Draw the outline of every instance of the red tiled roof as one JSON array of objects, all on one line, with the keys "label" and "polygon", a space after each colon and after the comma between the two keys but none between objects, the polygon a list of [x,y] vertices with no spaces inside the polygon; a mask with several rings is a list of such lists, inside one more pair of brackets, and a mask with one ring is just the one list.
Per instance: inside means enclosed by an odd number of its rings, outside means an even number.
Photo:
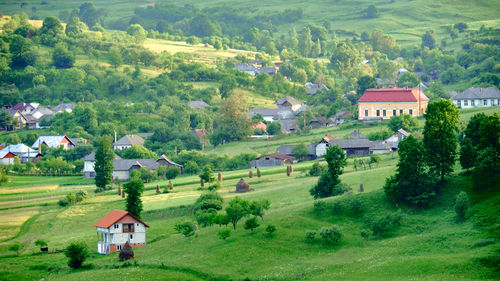
[{"label": "red tiled roof", "polygon": [[409,88],[386,88],[382,89],[367,89],[363,95],[358,101],[358,102],[415,102],[419,101],[419,90],[420,92],[420,101],[428,101],[429,99],[424,93],[417,88],[413,89]]},{"label": "red tiled roof", "polygon": [[267,156],[269,157],[273,157],[278,159],[287,160],[292,159],[293,161],[294,157],[284,154],[280,153],[274,153]]},{"label": "red tiled roof", "polygon": [[95,227],[108,228],[114,224],[115,223],[119,221],[123,218],[128,215],[145,225],[146,227],[150,227],[148,225],[128,212],[127,211],[117,210],[113,210],[105,216],[100,220],[94,224]]}]

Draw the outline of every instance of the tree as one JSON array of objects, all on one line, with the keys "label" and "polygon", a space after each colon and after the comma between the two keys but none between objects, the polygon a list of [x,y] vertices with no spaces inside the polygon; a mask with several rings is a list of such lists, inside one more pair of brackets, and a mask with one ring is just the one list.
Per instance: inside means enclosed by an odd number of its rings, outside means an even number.
[{"label": "tree", "polygon": [[466,23],[462,22],[454,24],[454,26],[453,27],[458,30],[459,30],[460,33],[464,31],[468,28],[468,25]]},{"label": "tree", "polygon": [[419,83],[418,77],[414,74],[410,72],[406,72],[401,76],[397,82],[397,86],[400,87],[416,87]]},{"label": "tree", "polygon": [[24,67],[30,65],[32,65],[37,61],[38,55],[34,49],[32,41],[21,36],[17,35],[12,35],[9,47],[9,50],[12,55],[12,67]]},{"label": "tree", "polygon": [[460,221],[464,221],[466,218],[467,211],[470,205],[469,197],[468,196],[466,192],[462,191],[456,196],[455,207],[455,211],[457,215],[457,219]]},{"label": "tree", "polygon": [[289,34],[290,38],[289,37],[288,47],[293,50],[297,50],[299,43],[297,33],[295,28],[292,28],[292,29]]},{"label": "tree", "polygon": [[70,20],[70,21],[66,26],[65,32],[67,36],[74,37],[76,37],[83,33],[84,31],[88,30],[88,28],[86,24],[80,21],[81,20],[77,17],[72,17]]},{"label": "tree", "polygon": [[135,179],[130,181],[123,185],[124,190],[127,195],[126,208],[128,212],[135,216],[139,218],[143,209],[141,197],[144,189],[144,183],[140,180]]},{"label": "tree", "polygon": [[399,161],[397,165],[397,171],[395,175],[386,179],[386,183],[384,187],[385,194],[389,200],[395,203],[404,203],[418,207],[425,207],[430,205],[435,195],[434,188],[434,181],[430,173],[425,154],[423,144],[411,135],[399,143]]},{"label": "tree", "polygon": [[113,165],[114,153],[111,147],[112,139],[110,136],[103,136],[98,139],[97,147],[95,155],[95,162],[94,166],[95,174],[95,183],[97,187],[97,191],[102,191],[106,189],[106,187],[112,183],[112,174],[114,167]]},{"label": "tree", "polygon": [[56,46],[53,53],[53,61],[56,68],[69,68],[73,67],[75,60],[74,54],[69,51],[68,50],[66,46],[60,43],[56,45]]},{"label": "tree", "polygon": [[330,60],[330,64],[332,68],[344,78],[349,74],[354,67],[358,66],[360,58],[359,58],[357,50],[351,45],[343,42],[337,46],[334,51],[332,56]]},{"label": "tree", "polygon": [[276,227],[276,226],[272,224],[268,224],[265,230],[268,234],[271,238],[272,237],[277,228]]},{"label": "tree", "polygon": [[300,37],[301,37],[298,43],[298,47],[301,54],[305,57],[309,57],[311,53],[313,45],[313,43],[311,35],[311,30],[306,26],[303,30]]},{"label": "tree", "polygon": [[500,185],[500,162],[498,161],[499,157],[499,153],[492,146],[479,150],[477,155],[477,159],[475,163],[475,166],[472,177],[475,189],[479,190],[483,188],[494,188],[498,189]]},{"label": "tree", "polygon": [[309,154],[309,149],[306,144],[302,143],[300,143],[293,148],[292,151],[293,154],[296,159],[304,160]]},{"label": "tree", "polygon": [[434,32],[432,29],[431,31],[427,31],[422,37],[422,42],[421,46],[423,50],[424,47],[428,47],[430,50],[434,49],[435,45],[435,41]]},{"label": "tree", "polygon": [[170,166],[167,170],[165,175],[168,180],[175,179],[179,174],[180,176],[180,168],[176,166]]},{"label": "tree", "polygon": [[187,221],[182,223],[177,223],[174,227],[176,231],[182,234],[186,237],[189,237],[194,235],[195,233],[195,229],[193,223]]},{"label": "tree", "polygon": [[47,246],[47,242],[43,240],[39,239],[38,239],[33,243],[37,246],[41,248],[46,248]]},{"label": "tree", "polygon": [[231,233],[232,232],[228,229],[221,229],[223,230],[219,230],[218,234],[219,238],[224,240],[225,242],[226,240],[226,239],[230,237]]},{"label": "tree", "polygon": [[280,135],[281,133],[281,124],[278,122],[272,122],[267,125],[267,133],[270,135]]},{"label": "tree", "polygon": [[2,130],[7,130],[11,128],[14,124],[15,121],[13,117],[10,113],[3,109],[1,109],[0,112],[0,128],[4,129]]},{"label": "tree", "polygon": [[363,95],[366,89],[374,88],[377,86],[377,82],[375,78],[371,76],[367,75],[364,75],[360,77],[357,83],[357,87],[356,91],[358,95]]},{"label": "tree", "polygon": [[[235,141],[240,140],[252,133],[250,121],[248,117],[249,113],[248,114],[247,102],[243,92],[234,90],[228,98],[223,101],[218,113],[217,120],[217,127],[213,135],[221,137],[218,140],[211,136],[211,143],[216,144],[220,143],[223,141]],[[212,142],[213,139],[216,143]]]},{"label": "tree", "polygon": [[78,16],[89,28],[93,28],[96,25],[103,25],[104,18],[106,15],[106,13],[104,9],[98,9],[91,3],[85,3],[81,5],[80,4]]},{"label": "tree", "polygon": [[145,147],[141,145],[135,145],[128,148],[122,150],[121,155],[122,158],[127,159],[156,159],[158,158],[157,154],[153,152]]},{"label": "tree", "polygon": [[185,164],[184,168],[184,172],[190,175],[196,174],[199,173],[200,169],[197,163],[193,161],[189,161]]},{"label": "tree", "polygon": [[233,226],[234,230],[236,230],[236,226],[239,220],[244,217],[248,215],[250,212],[249,202],[239,198],[237,197],[235,198],[229,202],[229,206],[225,209],[227,217],[228,217]]},{"label": "tree", "polygon": [[314,196],[315,199],[327,197],[337,195],[343,193],[345,190],[340,184],[339,176],[343,173],[343,169],[347,162],[343,150],[338,146],[330,146],[326,152],[325,159],[328,164],[328,170],[322,173],[316,185],[310,190],[310,194]]},{"label": "tree", "polygon": [[264,200],[253,201],[251,202],[249,207],[250,209],[250,214],[251,214],[256,217],[260,217],[263,221],[263,217],[265,210],[268,210],[270,206],[270,202],[268,200],[262,199]]},{"label": "tree", "polygon": [[215,180],[214,175],[213,177],[213,172],[211,167],[210,164],[206,164],[203,168],[203,170],[202,174],[199,175],[200,179],[204,181],[205,183],[212,182]]},{"label": "tree", "polygon": [[57,17],[49,16],[44,19],[43,24],[39,32],[42,44],[49,46],[54,46],[58,42],[62,40],[64,36],[64,29],[61,23]]},{"label": "tree", "polygon": [[395,132],[400,129],[403,129],[410,132],[415,129],[418,125],[418,119],[408,114],[402,114],[400,115],[392,116],[387,126],[393,132]]},{"label": "tree", "polygon": [[127,28],[126,33],[134,37],[136,43],[140,43],[144,41],[147,37],[147,33],[145,29],[139,24],[132,24]]},{"label": "tree", "polygon": [[19,256],[19,251],[21,247],[19,243],[17,242],[13,244],[8,247],[8,250],[11,251],[16,252],[16,255]]},{"label": "tree", "polygon": [[256,217],[251,217],[253,218],[250,218],[245,221],[244,228],[248,230],[249,228],[253,233],[253,230],[260,226]]},{"label": "tree", "polygon": [[476,156],[475,150],[473,146],[472,147],[472,142],[469,138],[465,138],[460,146],[460,163],[463,169],[466,169],[468,174],[470,168],[474,167],[474,164]]},{"label": "tree", "polygon": [[458,129],[457,125],[460,117],[460,113],[457,107],[449,100],[440,99],[440,100],[429,103],[425,116],[426,120],[424,127],[424,140],[423,140],[428,162],[430,167],[441,176],[441,182],[444,183],[445,176],[453,171],[453,166],[454,166],[457,154],[457,139],[455,133]]},{"label": "tree", "polygon": [[67,247],[65,252],[65,256],[69,258],[68,262],[68,266],[74,269],[82,268],[81,267],[82,265],[88,256],[88,250],[87,245],[82,242],[73,242]]},{"label": "tree", "polygon": [[323,239],[327,242],[330,240],[334,242],[334,243],[338,243],[342,236],[342,234],[338,226],[332,226],[330,227],[325,227],[320,230],[320,234]]},{"label": "tree", "polygon": [[116,68],[122,64],[123,62],[121,54],[118,48],[111,48],[109,52],[109,61],[111,65],[115,68]]},{"label": "tree", "polygon": [[379,15],[377,7],[374,5],[369,5],[365,12],[366,13],[365,16],[367,18],[377,18]]}]

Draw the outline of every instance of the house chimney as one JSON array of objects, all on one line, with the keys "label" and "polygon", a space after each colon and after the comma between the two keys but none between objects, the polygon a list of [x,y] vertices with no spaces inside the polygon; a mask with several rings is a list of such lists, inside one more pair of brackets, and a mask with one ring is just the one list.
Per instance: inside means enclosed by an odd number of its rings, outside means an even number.
[{"label": "house chimney", "polygon": [[117,134],[115,130],[114,132],[114,140],[115,144],[117,140]]}]

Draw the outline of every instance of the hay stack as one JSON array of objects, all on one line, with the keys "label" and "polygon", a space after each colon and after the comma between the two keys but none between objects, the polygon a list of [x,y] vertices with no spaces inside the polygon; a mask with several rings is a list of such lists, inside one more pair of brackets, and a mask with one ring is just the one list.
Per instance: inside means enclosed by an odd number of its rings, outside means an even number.
[{"label": "hay stack", "polygon": [[173,184],[171,180],[169,180],[169,186],[170,190],[173,190],[174,185]]},{"label": "hay stack", "polygon": [[257,177],[260,178],[261,177],[261,173],[260,168],[257,168]]},{"label": "hay stack", "polygon": [[156,189],[156,193],[161,193],[159,184],[157,184]]},{"label": "hay stack", "polygon": [[200,179],[200,183],[201,187],[204,187],[204,183],[203,179]]},{"label": "hay stack", "polygon": [[134,253],[133,250],[128,241],[127,241],[120,251],[119,256],[119,261],[124,261],[135,258],[134,257]]},{"label": "hay stack", "polygon": [[242,177],[238,183],[237,182],[236,188],[236,192],[239,193],[244,193],[249,191],[249,187],[250,187],[248,183],[247,183]]},{"label": "hay stack", "polygon": [[249,172],[249,178],[253,178],[253,172],[251,169]]},{"label": "hay stack", "polygon": [[291,175],[291,171],[290,166],[287,166],[286,171],[287,176],[290,176]]},{"label": "hay stack", "polygon": [[123,191],[122,190],[121,186],[119,186],[118,189],[118,195],[121,196]]},{"label": "hay stack", "polygon": [[122,191],[122,198],[125,198],[126,195],[124,191]]},{"label": "hay stack", "polygon": [[218,181],[221,182],[223,181],[223,177],[221,172],[218,172]]},{"label": "hay stack", "polygon": [[364,192],[364,187],[362,183],[361,183],[359,188],[359,192],[361,193]]}]

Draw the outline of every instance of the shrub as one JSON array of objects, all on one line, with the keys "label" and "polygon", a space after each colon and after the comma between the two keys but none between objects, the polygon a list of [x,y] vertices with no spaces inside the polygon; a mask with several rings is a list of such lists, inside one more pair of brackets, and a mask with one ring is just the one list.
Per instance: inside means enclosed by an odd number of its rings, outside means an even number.
[{"label": "shrub", "polygon": [[402,217],[400,214],[391,214],[386,216],[373,219],[373,220],[367,222],[368,226],[371,228],[373,235],[377,236],[382,237],[386,235],[391,231],[396,230],[400,225]]},{"label": "shrub", "polygon": [[87,245],[81,242],[73,242],[67,247],[65,252],[65,256],[69,258],[68,263],[69,267],[76,269],[80,268],[88,256],[88,250]]},{"label": "shrub", "polygon": [[69,203],[66,199],[61,199],[58,201],[58,205],[62,207],[64,207],[70,204]]},{"label": "shrub", "polygon": [[353,196],[347,200],[347,204],[349,209],[349,212],[351,216],[358,216],[362,214],[365,210],[366,207],[359,197],[356,196],[356,197]]},{"label": "shrub", "polygon": [[21,247],[19,243],[17,242],[13,244],[8,247],[8,250],[11,251],[16,252],[17,257],[19,255],[19,251]]},{"label": "shrub", "polygon": [[326,208],[326,203],[323,201],[315,201],[313,207],[314,205],[314,211],[317,212],[321,212],[325,210]]},{"label": "shrub", "polygon": [[469,197],[468,196],[466,192],[462,191],[456,196],[455,207],[455,211],[457,215],[457,219],[460,221],[464,221],[466,218],[467,211],[470,205]]},{"label": "shrub", "polygon": [[192,222],[186,221],[187,222],[179,223],[175,224],[174,229],[179,233],[180,233],[186,237],[189,237],[194,235],[195,234],[195,230],[194,226]]},{"label": "shrub", "polygon": [[213,224],[217,224],[221,227],[223,225],[227,226],[230,222],[230,220],[228,216],[224,214],[217,214],[212,218],[212,222]]},{"label": "shrub", "polygon": [[340,230],[337,226],[334,226],[330,227],[325,227],[321,229],[320,234],[323,239],[327,242],[331,240],[332,241],[335,243],[338,243],[342,236],[342,234]]},{"label": "shrub", "polygon": [[343,213],[344,211],[345,205],[344,207],[344,202],[340,201],[342,200],[338,200],[334,202],[333,201],[332,210],[333,214],[335,215],[339,215]]},{"label": "shrub", "polygon": [[223,229],[218,232],[218,237],[221,239],[225,241],[226,239],[230,237],[231,233],[230,229]]},{"label": "shrub", "polygon": [[222,209],[223,199],[220,195],[215,192],[206,192],[208,193],[203,193],[197,200],[195,203],[195,209],[204,209],[202,210],[211,209],[220,210]]},{"label": "shrub", "polygon": [[211,208],[209,209],[201,209],[196,211],[195,214],[195,218],[199,225],[203,227],[210,226],[212,223],[216,214],[216,210]]},{"label": "shrub", "polygon": [[495,238],[483,238],[485,239],[480,239],[474,243],[473,247],[483,247],[489,245],[497,243]]},{"label": "shrub", "polygon": [[76,202],[80,202],[86,199],[88,195],[88,192],[84,190],[81,190],[75,193]]},{"label": "shrub", "polygon": [[221,185],[219,180],[218,182],[217,182],[214,184],[209,186],[208,189],[210,191],[215,191],[219,189],[220,189]]},{"label": "shrub", "polygon": [[39,248],[43,248],[47,247],[47,242],[43,240],[39,239],[34,242],[35,245],[41,247]]},{"label": "shrub", "polygon": [[165,177],[169,180],[174,179],[178,176],[180,175],[180,168],[176,166],[172,166],[168,168],[165,174]]},{"label": "shrub", "polygon": [[312,231],[306,232],[306,236],[305,234],[307,240],[310,241],[314,240],[315,238],[316,232]]},{"label": "shrub", "polygon": [[244,224],[244,229],[250,229],[253,233],[253,230],[260,226],[260,224],[258,222],[257,217],[253,217],[248,219],[247,219]]},{"label": "shrub", "polygon": [[325,168],[322,166],[320,164],[317,160],[311,167],[308,174],[310,176],[320,176],[323,171],[325,171]]},{"label": "shrub", "polygon": [[268,224],[265,230],[269,235],[270,236],[272,236],[276,230],[277,229],[275,225],[271,224]]}]

